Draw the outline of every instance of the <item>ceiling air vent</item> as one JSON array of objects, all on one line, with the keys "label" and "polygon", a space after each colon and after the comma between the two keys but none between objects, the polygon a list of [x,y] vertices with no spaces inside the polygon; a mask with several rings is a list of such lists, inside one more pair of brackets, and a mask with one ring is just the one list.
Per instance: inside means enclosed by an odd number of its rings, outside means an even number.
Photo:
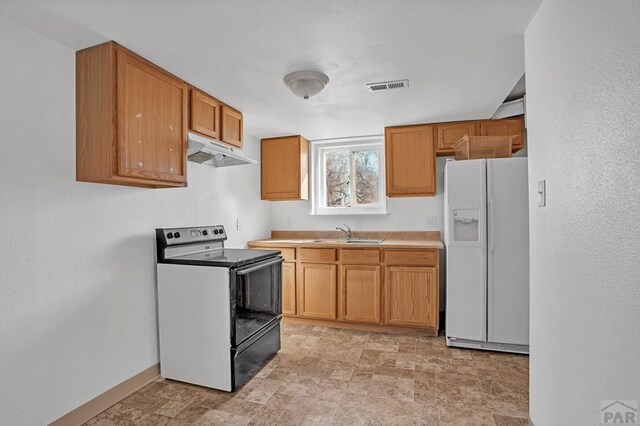
[{"label": "ceiling air vent", "polygon": [[368,90],[371,92],[375,92],[385,90],[404,88],[409,86],[408,78],[404,80],[399,80],[367,84]]}]

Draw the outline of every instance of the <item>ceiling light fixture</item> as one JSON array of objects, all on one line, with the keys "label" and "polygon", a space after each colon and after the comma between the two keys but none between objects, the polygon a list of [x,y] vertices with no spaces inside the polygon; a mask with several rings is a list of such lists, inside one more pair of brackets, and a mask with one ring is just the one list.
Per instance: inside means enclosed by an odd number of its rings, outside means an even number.
[{"label": "ceiling light fixture", "polygon": [[284,76],[283,81],[285,84],[295,95],[304,99],[308,99],[320,93],[329,82],[329,78],[323,73],[315,71],[296,71]]}]

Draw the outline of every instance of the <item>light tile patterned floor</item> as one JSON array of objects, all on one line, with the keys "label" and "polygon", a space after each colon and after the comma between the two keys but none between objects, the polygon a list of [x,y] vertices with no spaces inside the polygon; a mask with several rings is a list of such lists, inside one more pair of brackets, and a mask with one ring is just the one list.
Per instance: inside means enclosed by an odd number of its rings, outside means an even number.
[{"label": "light tile patterned floor", "polygon": [[528,425],[528,357],[524,356],[447,348],[443,338],[406,336],[309,326],[284,324],[282,330],[282,350],[261,372],[234,395],[169,380],[159,379],[89,421],[89,425],[493,425]]}]

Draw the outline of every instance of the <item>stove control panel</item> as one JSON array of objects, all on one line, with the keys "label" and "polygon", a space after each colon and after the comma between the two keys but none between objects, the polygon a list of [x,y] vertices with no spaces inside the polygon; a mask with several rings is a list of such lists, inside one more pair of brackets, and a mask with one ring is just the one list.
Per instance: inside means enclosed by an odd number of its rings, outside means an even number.
[{"label": "stove control panel", "polygon": [[164,240],[167,246],[204,242],[213,241],[222,241],[226,240],[227,236],[223,226],[221,225],[216,225],[212,226],[207,226],[187,228],[176,228],[158,229],[156,230],[157,236]]}]

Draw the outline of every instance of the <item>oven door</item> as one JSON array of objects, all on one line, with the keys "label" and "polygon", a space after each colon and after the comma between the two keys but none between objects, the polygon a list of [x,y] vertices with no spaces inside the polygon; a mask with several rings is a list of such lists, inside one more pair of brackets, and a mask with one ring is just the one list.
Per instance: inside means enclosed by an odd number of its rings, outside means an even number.
[{"label": "oven door", "polygon": [[231,270],[231,343],[233,347],[237,347],[245,341],[261,331],[279,321],[281,317],[281,301],[282,257],[278,256],[258,263]]}]

